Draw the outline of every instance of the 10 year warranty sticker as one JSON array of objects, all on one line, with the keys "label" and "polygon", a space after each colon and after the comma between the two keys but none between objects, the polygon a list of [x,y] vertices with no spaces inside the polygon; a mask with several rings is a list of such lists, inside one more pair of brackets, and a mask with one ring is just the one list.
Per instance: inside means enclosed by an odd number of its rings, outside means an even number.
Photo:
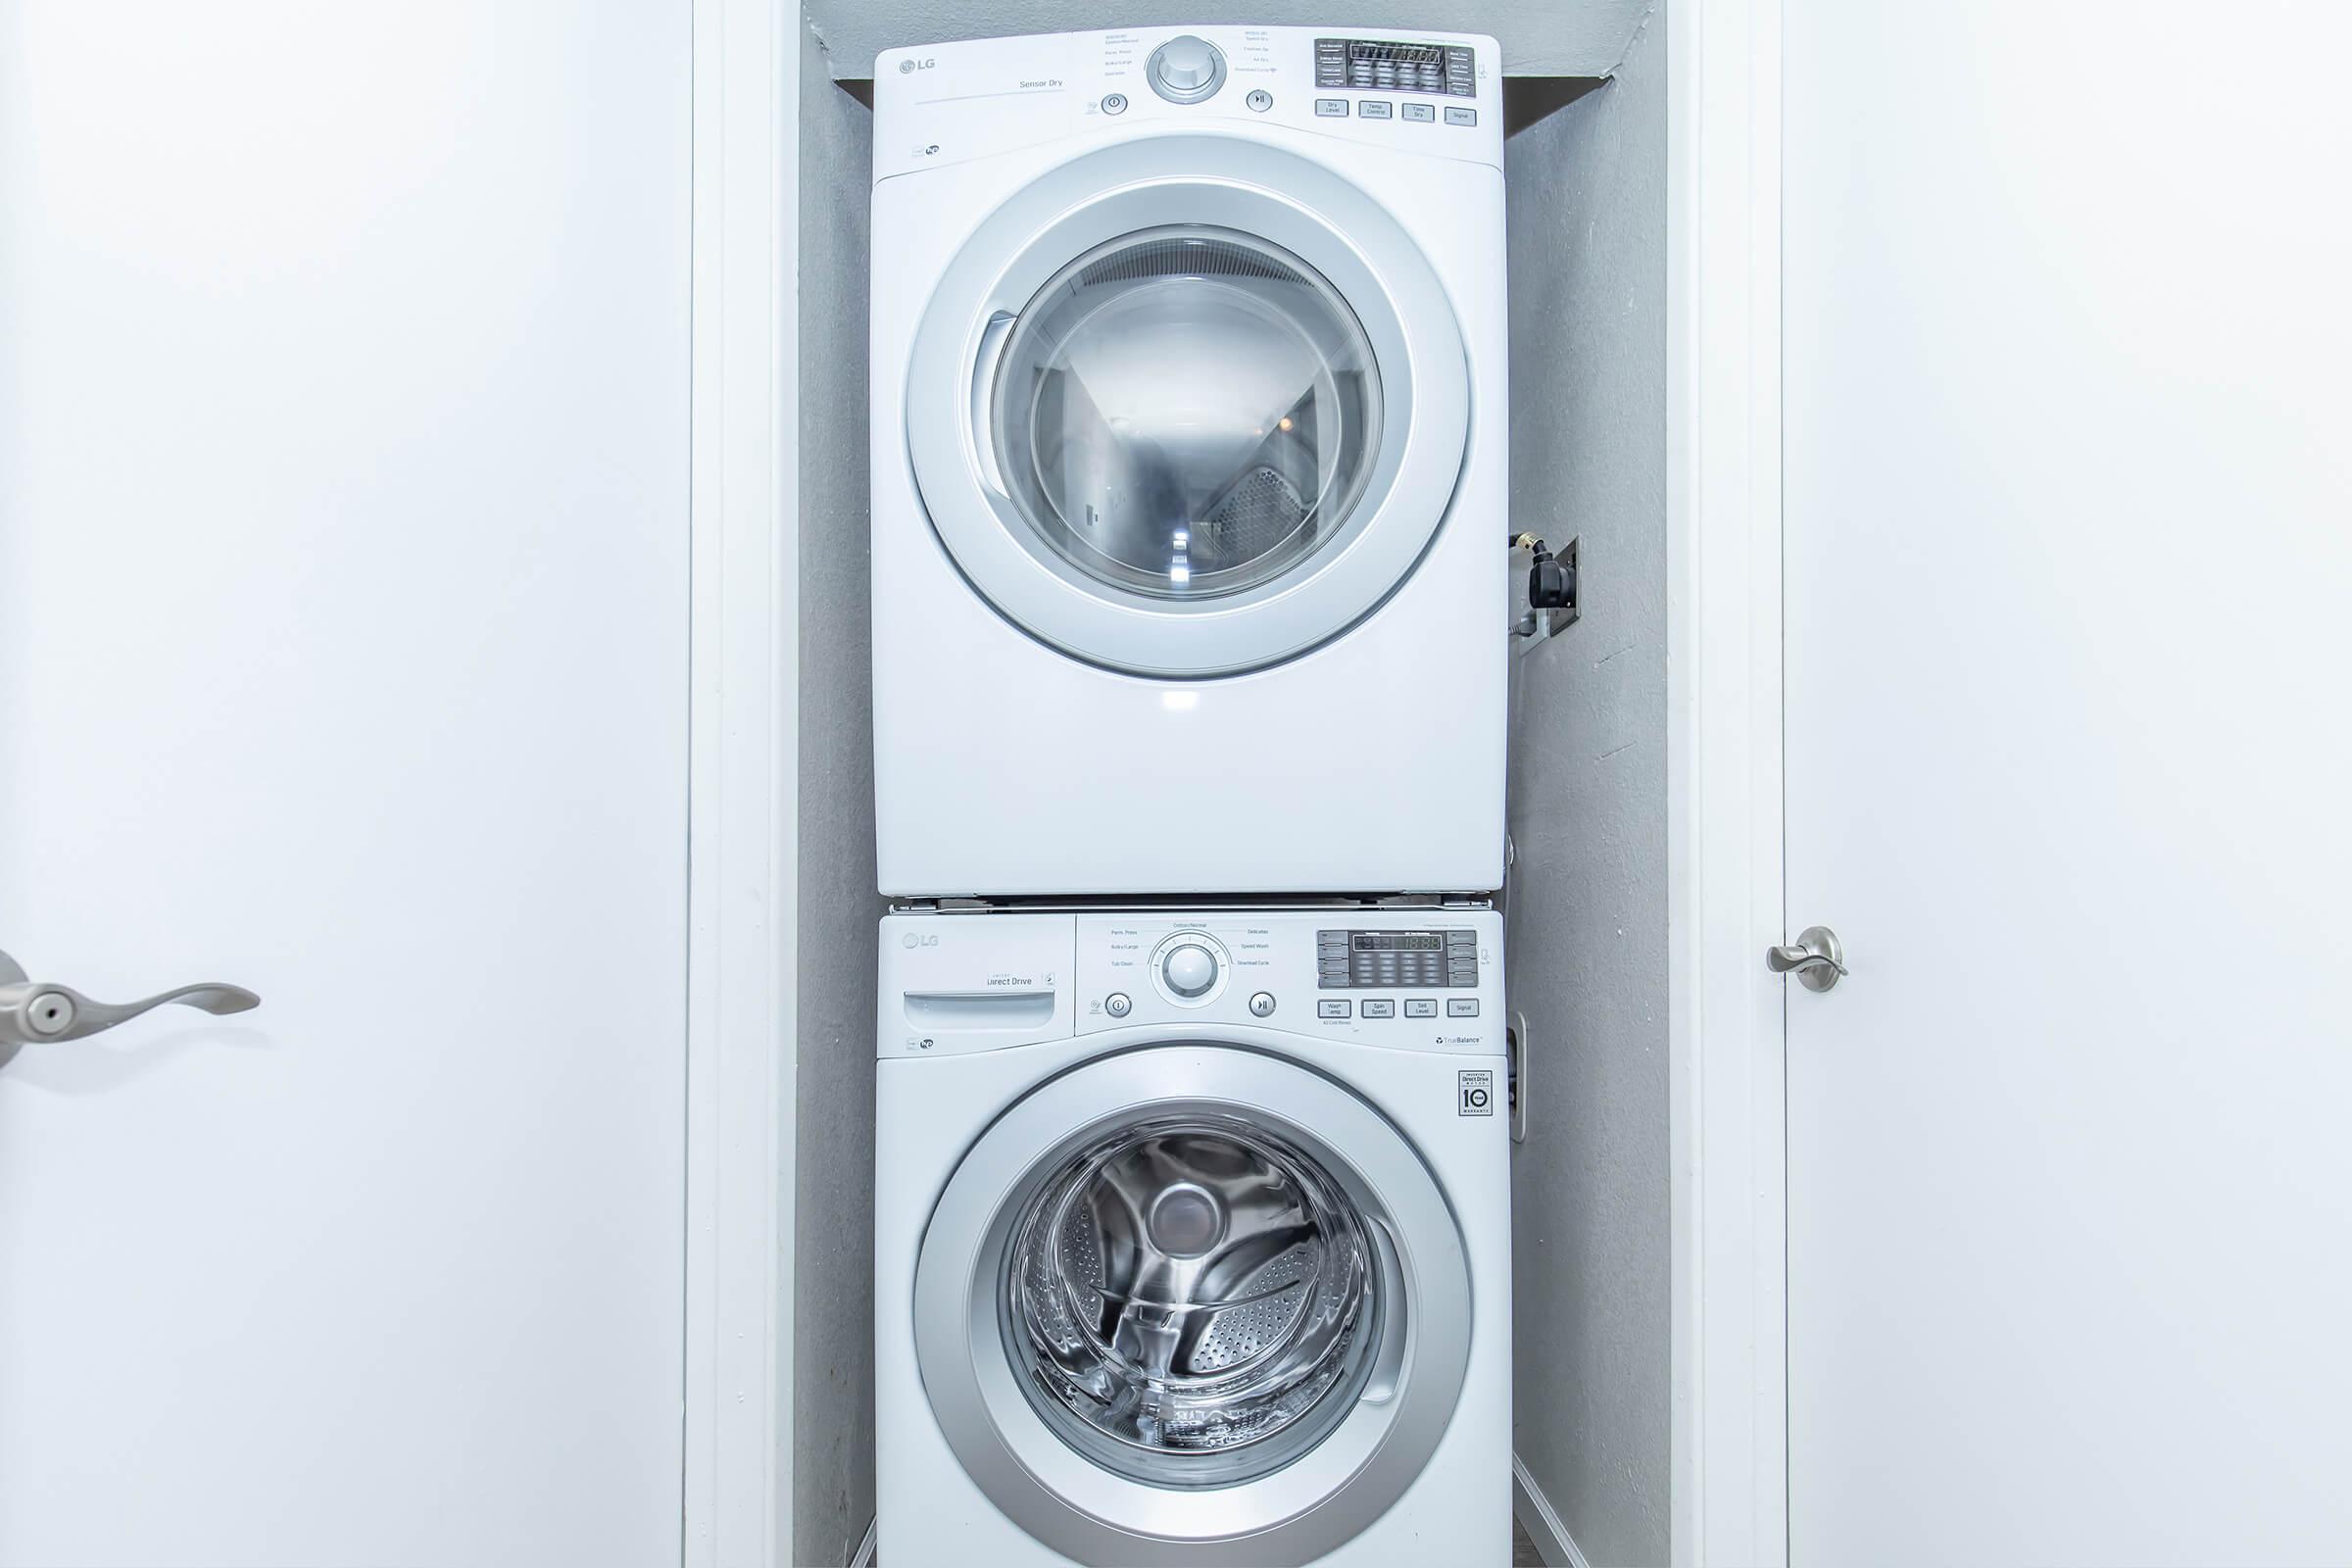
[{"label": "10 year warranty sticker", "polygon": [[1494,1115],[1494,1072],[1490,1070],[1460,1070],[1458,1074],[1457,1113],[1462,1116],[1490,1116]]}]

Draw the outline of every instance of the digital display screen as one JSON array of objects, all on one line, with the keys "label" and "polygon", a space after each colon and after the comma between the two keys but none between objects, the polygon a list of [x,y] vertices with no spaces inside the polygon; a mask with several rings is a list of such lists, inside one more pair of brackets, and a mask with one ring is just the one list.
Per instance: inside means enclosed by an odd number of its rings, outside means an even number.
[{"label": "digital display screen", "polygon": [[1319,989],[1437,990],[1473,989],[1478,985],[1479,956],[1476,932],[1470,928],[1421,931],[1324,930],[1318,933]]},{"label": "digital display screen", "polygon": [[1318,87],[1467,97],[1476,96],[1475,51],[1466,46],[1384,40],[1318,38],[1315,43],[1316,78]]},{"label": "digital display screen", "polygon": [[1348,43],[1349,58],[1418,65],[1425,64],[1444,65],[1444,49],[1434,44],[1416,44],[1359,40]]}]

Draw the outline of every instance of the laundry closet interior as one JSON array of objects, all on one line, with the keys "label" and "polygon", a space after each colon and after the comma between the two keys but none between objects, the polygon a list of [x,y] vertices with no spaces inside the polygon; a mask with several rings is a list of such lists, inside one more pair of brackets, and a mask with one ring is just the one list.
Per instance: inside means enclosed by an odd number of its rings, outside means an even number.
[{"label": "laundry closet interior", "polygon": [[[1270,4],[1232,14],[1159,8],[1130,16],[1037,0],[981,7],[828,1],[808,7],[799,38],[799,117],[788,158],[798,195],[799,923],[792,1325],[792,1561],[849,1562],[874,1518],[874,1152],[877,935],[890,904],[875,891],[872,602],[868,476],[869,207],[875,56],[910,45],[1131,24],[1142,34],[1185,23],[1446,30],[1492,34],[1501,46],[1508,256],[1509,499],[1507,514],[1447,522],[1486,531],[1498,558],[1516,533],[1537,536],[1577,570],[1574,613],[1523,614],[1528,552],[1509,554],[1513,600],[1487,632],[1507,647],[1509,871],[1492,896],[1508,932],[1508,1018],[1521,1043],[1525,1136],[1511,1147],[1514,1502],[1522,1517],[1551,1515],[1594,1561],[1666,1559],[1669,1389],[1666,833],[1667,102],[1663,18],[1639,0],[1478,5],[1431,15],[1396,0],[1340,8]],[[1324,743],[1359,762],[1367,788],[1418,741],[1414,716],[1370,700],[1335,708]],[[1047,721],[1005,692],[1005,722]]]}]

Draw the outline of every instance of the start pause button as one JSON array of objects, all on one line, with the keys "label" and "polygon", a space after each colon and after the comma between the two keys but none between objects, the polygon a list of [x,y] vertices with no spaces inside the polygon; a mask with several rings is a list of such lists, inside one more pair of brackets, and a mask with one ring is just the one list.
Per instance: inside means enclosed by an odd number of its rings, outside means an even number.
[{"label": "start pause button", "polygon": [[1492,1070],[1460,1070],[1458,1076],[1457,1114],[1464,1116],[1490,1116],[1494,1114],[1494,1074]]}]

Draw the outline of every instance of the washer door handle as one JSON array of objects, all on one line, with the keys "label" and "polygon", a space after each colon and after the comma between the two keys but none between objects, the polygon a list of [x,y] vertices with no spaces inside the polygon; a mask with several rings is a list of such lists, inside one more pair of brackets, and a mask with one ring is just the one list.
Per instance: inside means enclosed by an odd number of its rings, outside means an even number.
[{"label": "washer door handle", "polygon": [[1378,1263],[1378,1288],[1382,1308],[1382,1342],[1377,1350],[1371,1374],[1358,1400],[1359,1404],[1382,1405],[1394,1399],[1403,1379],[1405,1350],[1410,1338],[1407,1328],[1395,1314],[1406,1309],[1404,1277],[1399,1248],[1387,1218],[1367,1212],[1364,1216]]}]

